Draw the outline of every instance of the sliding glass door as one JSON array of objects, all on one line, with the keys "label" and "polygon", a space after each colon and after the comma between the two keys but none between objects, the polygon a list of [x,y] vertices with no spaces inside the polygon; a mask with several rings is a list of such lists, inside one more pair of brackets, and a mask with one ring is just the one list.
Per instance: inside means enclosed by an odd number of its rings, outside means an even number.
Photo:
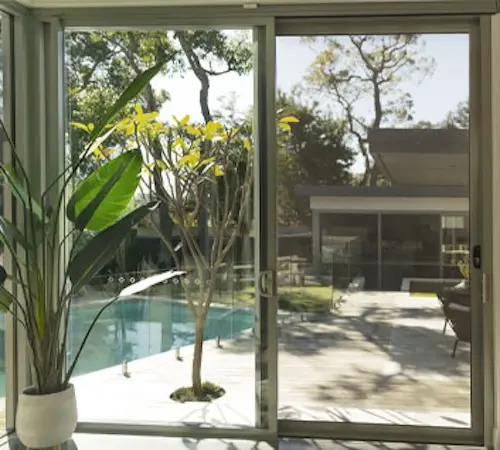
[{"label": "sliding glass door", "polygon": [[470,127],[471,84],[469,63],[471,23],[444,34],[429,26],[410,23],[389,28],[352,22],[353,27],[328,19],[312,21],[282,20],[277,24],[277,120],[284,122],[277,139],[276,195],[278,228],[274,245],[277,249],[278,416],[280,433],[297,435],[337,433],[346,437],[414,436],[458,440],[476,435],[482,419],[482,392],[476,388],[481,375],[481,306],[480,271],[470,268],[470,248],[480,242],[479,230],[470,217],[481,209],[476,200],[477,167]]},{"label": "sliding glass door", "polygon": [[[141,295],[119,301],[102,315],[91,335],[71,378],[77,390],[81,431],[264,439],[274,442],[287,437],[480,443],[483,434],[481,269],[470,266],[472,249],[481,244],[478,149],[475,122],[477,76],[469,63],[477,30],[475,21],[444,25],[412,20],[343,20],[215,17],[190,21],[185,12],[176,18],[141,16],[138,24],[125,15],[105,27],[99,17],[87,24],[70,15],[64,31],[65,94],[66,164],[72,164],[96,123],[128,83],[145,69],[161,61],[164,69],[118,117],[115,130],[81,168],[81,178],[97,171],[103,162],[138,148],[143,162],[133,205],[159,197],[163,205],[128,236],[108,264],[72,299],[67,360],[71,365],[95,313],[123,288],[157,271],[173,271],[169,281]],[[71,243],[74,251],[86,243],[84,235]]]},{"label": "sliding glass door", "polygon": [[[162,70],[118,116],[116,129],[79,169],[81,178],[99,170],[104,161],[121,157],[132,148],[138,148],[144,165],[133,201],[137,206],[154,198],[161,201],[160,207],[126,237],[116,254],[72,301],[68,333],[68,364],[72,363],[93,318],[110,299],[125,287],[159,271],[172,271],[172,278],[142,294],[116,302],[99,318],[77,363],[72,380],[76,388],[82,429],[98,431],[101,426],[149,429],[159,425],[179,434],[184,427],[207,428],[247,432],[272,429],[276,421],[273,371],[268,360],[273,355],[270,294],[265,277],[275,256],[267,251],[268,235],[274,231],[267,225],[268,155],[274,133],[269,134],[265,110],[272,106],[274,91],[265,71],[274,60],[272,28],[263,24],[205,28],[183,27],[176,23],[169,29],[82,29],[69,27],[65,31],[68,165],[85,145],[94,123],[105,112],[129,83],[148,67],[163,62]],[[85,244],[85,234],[72,243],[74,251]]]}]

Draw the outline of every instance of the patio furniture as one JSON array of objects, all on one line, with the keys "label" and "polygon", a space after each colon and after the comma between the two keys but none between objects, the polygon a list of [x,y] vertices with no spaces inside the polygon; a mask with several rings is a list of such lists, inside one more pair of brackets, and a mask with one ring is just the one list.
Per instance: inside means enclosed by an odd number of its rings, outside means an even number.
[{"label": "patio furniture", "polygon": [[441,292],[436,295],[442,305],[443,311],[445,314],[445,320],[442,333],[445,334],[449,321],[444,310],[446,304],[452,303],[465,306],[470,308],[470,290],[468,286],[464,281],[452,287],[448,287],[444,288]]},{"label": "patio furniture", "polygon": [[459,342],[464,342],[471,343],[471,311],[470,306],[466,306],[458,303],[450,302],[443,305],[444,312],[447,320],[450,324],[455,334],[456,338],[452,353],[452,357],[455,357]]}]

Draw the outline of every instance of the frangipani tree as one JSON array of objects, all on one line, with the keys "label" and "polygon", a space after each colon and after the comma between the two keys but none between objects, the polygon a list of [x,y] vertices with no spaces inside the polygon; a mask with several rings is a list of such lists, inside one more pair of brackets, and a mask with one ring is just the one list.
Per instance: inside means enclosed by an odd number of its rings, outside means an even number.
[{"label": "frangipani tree", "polygon": [[[205,320],[214,296],[217,276],[240,233],[250,201],[253,182],[252,147],[251,140],[235,128],[227,129],[219,122],[209,122],[205,125],[191,124],[188,117],[179,120],[174,118],[174,124],[170,126],[160,124],[153,113],[144,114],[138,105],[135,114],[123,123],[124,131],[135,140],[149,157],[149,161],[144,170],[149,179],[160,178],[162,182],[156,184],[155,195],[167,204],[171,218],[179,230],[182,247],[181,256],[175,252],[171,243],[160,232],[160,237],[171,253],[177,267],[187,271],[191,275],[185,281],[184,288],[188,307],[193,314],[195,326],[195,341],[192,371],[192,393],[196,399],[205,398],[201,375]],[[204,248],[198,237],[198,224],[196,219],[203,210],[209,219],[208,224],[211,234],[209,249]],[[161,143],[162,158],[156,160],[154,150],[157,142]]]},{"label": "frangipani tree", "polygon": [[[252,128],[250,123],[245,123],[238,127],[227,127],[222,122],[210,121],[205,124],[192,123],[189,116],[179,119],[174,116],[172,124],[164,124],[158,120],[158,112],[145,113],[138,103],[134,113],[120,123],[118,128],[129,138],[131,146],[141,149],[147,161],[143,171],[143,193],[147,196],[154,190],[154,195],[167,205],[169,213],[179,231],[182,249],[179,255],[167,236],[163,236],[157,223],[151,221],[161,240],[169,250],[178,269],[187,271],[190,275],[185,281],[184,286],[187,304],[194,317],[195,329],[195,342],[192,369],[192,394],[195,399],[206,399],[204,392],[201,374],[205,321],[214,297],[217,277],[237,239],[243,235],[243,225],[252,216],[248,213],[251,202],[253,186],[253,159]],[[203,210],[209,219],[208,223],[211,233],[209,248],[204,248],[198,237],[198,227],[197,218]],[[298,121],[293,117],[283,117],[279,122],[280,132],[290,132],[290,123]],[[158,148],[161,148],[161,158],[158,158]],[[197,282],[189,282],[190,277]]]}]

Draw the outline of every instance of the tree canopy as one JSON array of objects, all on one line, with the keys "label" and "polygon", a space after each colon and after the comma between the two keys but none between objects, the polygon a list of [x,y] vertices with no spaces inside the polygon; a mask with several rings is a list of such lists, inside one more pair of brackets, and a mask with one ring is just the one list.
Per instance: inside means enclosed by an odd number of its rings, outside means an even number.
[{"label": "tree canopy", "polygon": [[277,106],[279,115],[296,117],[296,121],[289,124],[291,133],[289,137],[281,140],[278,152],[278,220],[281,225],[309,224],[311,215],[310,211],[309,198],[297,196],[296,189],[298,185],[341,185],[350,184],[353,176],[349,170],[354,160],[354,151],[347,145],[346,138],[347,125],[345,121],[334,118],[330,115],[321,111],[317,102],[307,104],[296,94],[291,95],[280,92],[277,99]]},{"label": "tree canopy", "polygon": [[426,55],[422,35],[408,34],[396,34],[392,35],[351,35],[347,37],[308,38],[314,46],[321,44],[314,61],[309,69],[306,79],[310,90],[332,98],[332,107],[337,114],[346,121],[350,139],[364,162],[364,174],[359,182],[364,185],[376,185],[380,176],[377,172],[367,144],[367,131],[371,128],[411,123],[413,119],[413,97],[405,86],[409,83],[419,83],[433,72],[435,61]]}]

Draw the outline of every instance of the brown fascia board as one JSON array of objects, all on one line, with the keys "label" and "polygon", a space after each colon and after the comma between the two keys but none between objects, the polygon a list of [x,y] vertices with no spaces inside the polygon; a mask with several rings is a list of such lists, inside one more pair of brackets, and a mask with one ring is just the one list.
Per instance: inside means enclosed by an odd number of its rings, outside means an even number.
[{"label": "brown fascia board", "polygon": [[419,154],[432,153],[469,153],[469,135],[468,130],[460,129],[407,129],[381,128],[379,129],[369,129],[367,139],[370,151],[372,155],[392,153],[415,153]]}]

